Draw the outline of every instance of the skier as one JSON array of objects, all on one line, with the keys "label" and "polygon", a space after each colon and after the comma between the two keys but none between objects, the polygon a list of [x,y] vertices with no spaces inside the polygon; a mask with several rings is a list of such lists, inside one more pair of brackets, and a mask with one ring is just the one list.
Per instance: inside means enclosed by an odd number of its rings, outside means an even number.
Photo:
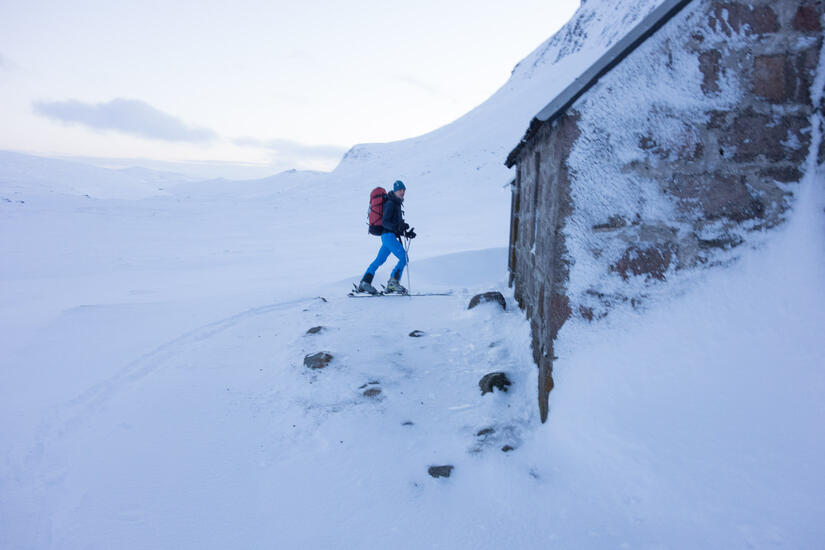
[{"label": "skier", "polygon": [[388,193],[383,205],[381,243],[381,247],[376,258],[368,267],[358,287],[358,292],[378,293],[371,283],[377,270],[387,259],[391,253],[397,257],[398,261],[386,286],[386,291],[396,293],[407,293],[407,289],[400,285],[400,279],[407,262],[407,256],[400,239],[402,235],[410,239],[415,238],[416,234],[404,220],[402,208],[406,187],[402,181],[398,180],[393,183],[393,189]]}]

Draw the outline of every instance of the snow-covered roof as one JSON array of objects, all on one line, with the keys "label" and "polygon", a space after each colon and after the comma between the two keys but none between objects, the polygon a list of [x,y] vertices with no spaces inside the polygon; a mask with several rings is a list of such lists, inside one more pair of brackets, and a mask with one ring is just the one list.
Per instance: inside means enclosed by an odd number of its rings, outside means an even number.
[{"label": "snow-covered roof", "polygon": [[506,163],[508,168],[515,164],[522,149],[543,123],[551,121],[560,116],[582,95],[594,85],[600,78],[606,74],[673,17],[683,9],[691,0],[665,0],[632,29],[584,72],[579,76],[539,112],[530,123],[529,127],[521,141],[508,156]]}]

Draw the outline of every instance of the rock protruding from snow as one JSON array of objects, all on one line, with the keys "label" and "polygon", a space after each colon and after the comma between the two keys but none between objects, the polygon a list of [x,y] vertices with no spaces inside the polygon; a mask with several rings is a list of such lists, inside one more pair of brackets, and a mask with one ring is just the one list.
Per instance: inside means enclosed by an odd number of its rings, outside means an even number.
[{"label": "rock protruding from snow", "polygon": [[511,383],[510,381],[504,372],[493,372],[485,375],[479,380],[479,386],[483,395],[489,392],[493,392],[493,388],[497,388],[498,390],[506,392]]},{"label": "rock protruding from snow", "polygon": [[429,475],[435,478],[443,477],[447,478],[451,476],[451,473],[455,466],[452,465],[441,465],[439,466],[429,466],[428,471]]},{"label": "rock protruding from snow", "polygon": [[321,369],[327,367],[333,359],[333,354],[323,351],[305,356],[304,361],[304,366],[311,369]]},{"label": "rock protruding from snow", "polygon": [[415,330],[409,333],[410,338],[411,337],[413,337],[417,338],[422,336],[426,334],[423,331],[419,330]]},{"label": "rock protruding from snow", "polygon": [[495,291],[475,295],[471,300],[468,306],[468,309],[472,309],[482,303],[491,302],[497,303],[501,306],[502,310],[506,310],[506,301],[501,292]]},{"label": "rock protruding from snow", "polygon": [[316,326],[307,330],[306,334],[317,334],[321,332],[325,328],[322,326]]},{"label": "rock protruding from snow", "polygon": [[521,443],[520,429],[515,425],[511,424],[503,424],[505,425],[490,426],[479,430],[475,435],[475,439],[473,445],[467,450],[471,454],[477,454],[493,448],[499,449],[506,453],[517,449]]},{"label": "rock protruding from snow", "polygon": [[363,394],[366,397],[372,398],[377,397],[383,392],[380,388],[369,388],[364,391]]}]

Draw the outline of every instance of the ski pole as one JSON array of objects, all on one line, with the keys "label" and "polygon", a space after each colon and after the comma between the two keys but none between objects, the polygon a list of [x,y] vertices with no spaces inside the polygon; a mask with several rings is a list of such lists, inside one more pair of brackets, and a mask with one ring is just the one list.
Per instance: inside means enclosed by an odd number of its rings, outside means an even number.
[{"label": "ski pole", "polygon": [[408,251],[410,247],[411,243],[411,239],[406,237],[406,243],[404,247],[407,264],[408,288],[408,293],[412,294],[411,288],[410,275],[410,261]]}]

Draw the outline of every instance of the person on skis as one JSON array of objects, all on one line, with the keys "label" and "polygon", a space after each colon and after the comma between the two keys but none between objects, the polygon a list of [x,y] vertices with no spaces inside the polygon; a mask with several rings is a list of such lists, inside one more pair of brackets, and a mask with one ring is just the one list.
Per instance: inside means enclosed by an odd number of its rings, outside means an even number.
[{"label": "person on skis", "polygon": [[411,239],[416,236],[408,224],[404,222],[402,208],[406,187],[402,181],[398,180],[393,183],[392,191],[388,193],[383,205],[383,209],[381,229],[381,246],[377,256],[367,269],[358,287],[358,291],[374,294],[378,293],[371,283],[377,270],[388,258],[391,253],[399,259],[386,286],[386,292],[407,293],[407,289],[400,285],[401,275],[407,263],[407,255],[399,237],[404,236]]}]

